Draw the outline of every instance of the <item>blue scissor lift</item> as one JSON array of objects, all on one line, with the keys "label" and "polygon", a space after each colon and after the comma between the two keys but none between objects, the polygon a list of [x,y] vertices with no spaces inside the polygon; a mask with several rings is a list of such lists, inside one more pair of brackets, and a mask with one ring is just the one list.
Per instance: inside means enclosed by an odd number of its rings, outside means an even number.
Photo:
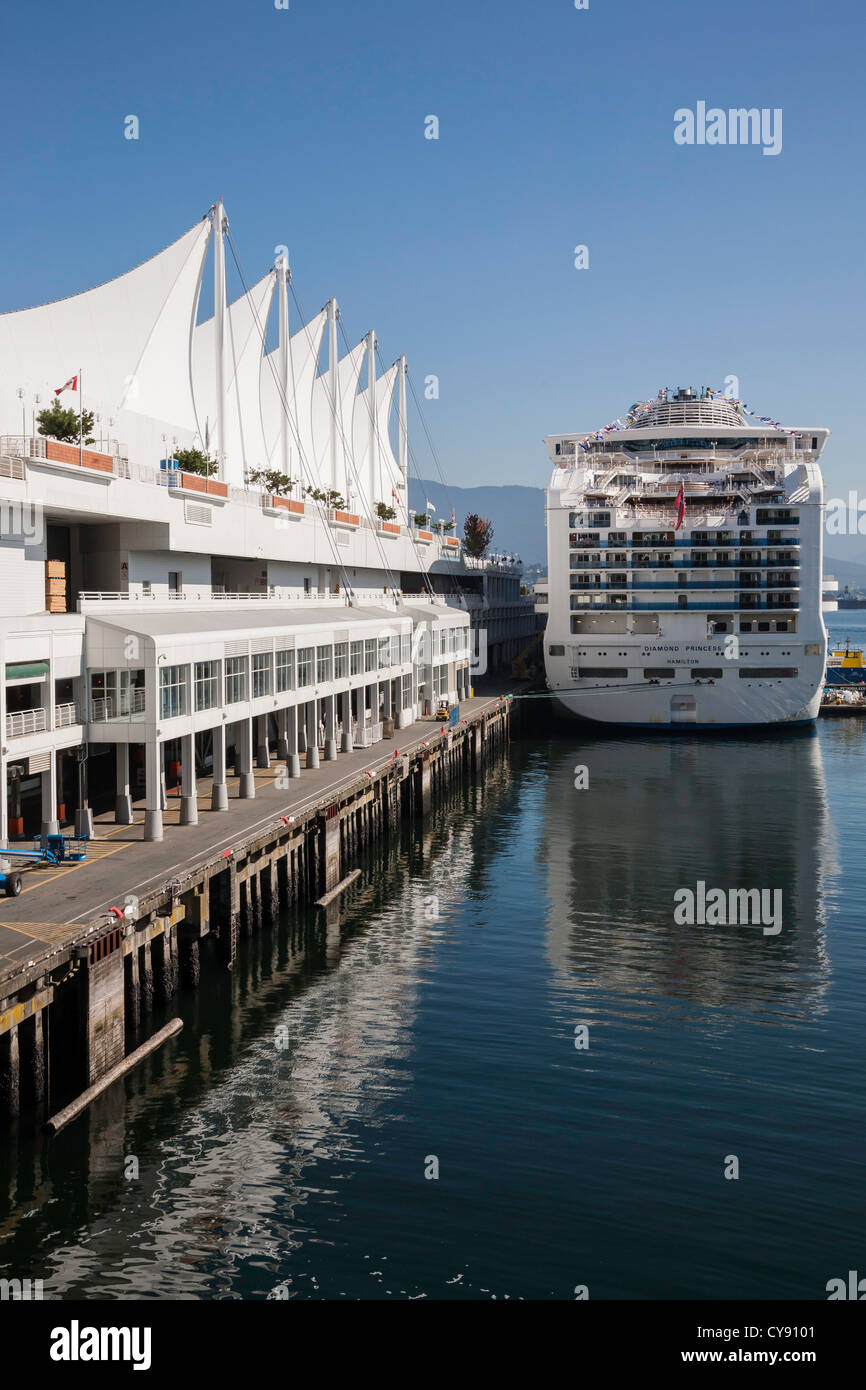
[{"label": "blue scissor lift", "polygon": [[[57,834],[35,836],[32,849],[21,849],[14,847],[0,850],[0,866],[4,860],[13,858],[46,865],[58,865],[65,862],[80,862],[87,857],[87,837]],[[0,887],[8,897],[19,896],[22,887],[21,876],[7,865],[0,868]]]}]

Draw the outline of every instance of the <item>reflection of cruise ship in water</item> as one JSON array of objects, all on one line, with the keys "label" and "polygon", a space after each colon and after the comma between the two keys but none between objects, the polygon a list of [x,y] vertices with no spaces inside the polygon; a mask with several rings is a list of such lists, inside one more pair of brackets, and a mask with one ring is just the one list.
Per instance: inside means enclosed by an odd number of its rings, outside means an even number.
[{"label": "reflection of cruise ship in water", "polygon": [[[662,996],[765,1013],[769,1019],[790,1002],[817,1008],[829,975],[825,939],[824,885],[834,868],[820,741],[807,730],[784,741],[774,735],[722,740],[595,737],[577,742],[552,765],[539,857],[547,866],[550,908],[547,921],[549,952],[561,981],[586,990]],[[764,936],[759,926],[678,926],[673,922],[674,892],[701,882],[709,887],[782,889],[782,929],[778,936]],[[574,768],[587,767],[590,787],[576,791]],[[771,788],[772,823],[765,822],[754,808],[767,806]]]},{"label": "reflection of cruise ship in water", "polygon": [[818,461],[829,431],[823,428],[789,430],[714,392],[682,389],[632,407],[625,417],[592,434],[554,435],[546,441],[554,468],[547,496],[549,602],[544,651],[548,683],[562,711],[604,723],[721,726],[811,722],[818,712],[827,642],[822,616],[822,479]]}]

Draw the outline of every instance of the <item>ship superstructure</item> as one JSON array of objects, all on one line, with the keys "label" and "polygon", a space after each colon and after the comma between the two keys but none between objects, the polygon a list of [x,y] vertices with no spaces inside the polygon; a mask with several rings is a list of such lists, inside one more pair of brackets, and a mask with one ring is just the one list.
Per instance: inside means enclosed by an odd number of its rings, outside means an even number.
[{"label": "ship superstructure", "polygon": [[822,615],[822,477],[818,461],[829,433],[826,428],[786,428],[713,390],[665,389],[601,431],[550,436],[545,440],[554,468],[547,496],[549,605],[545,645],[546,680],[562,711],[608,724],[731,726],[809,722],[817,716],[826,656],[826,635]]}]

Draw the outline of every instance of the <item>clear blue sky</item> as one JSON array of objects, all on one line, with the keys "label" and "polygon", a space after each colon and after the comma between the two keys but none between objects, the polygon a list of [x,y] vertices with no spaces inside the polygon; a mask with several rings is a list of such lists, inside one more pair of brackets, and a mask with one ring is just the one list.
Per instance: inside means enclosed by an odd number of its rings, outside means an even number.
[{"label": "clear blue sky", "polygon": [[[790,424],[827,424],[834,432],[825,457],[830,495],[858,485],[861,476],[864,310],[864,16],[860,0],[733,0],[713,6],[690,0],[594,0],[580,13],[570,0],[401,0],[293,0],[287,12],[264,0],[122,5],[99,0],[77,8],[51,3],[6,8],[0,23],[4,61],[0,97],[4,150],[0,310],[70,294],[120,272],[174,240],[222,193],[247,277],[263,275],[279,242],[290,247],[297,295],[309,314],[335,292],[352,342],[375,326],[386,362],[405,350],[417,388],[430,372],[440,376],[441,396],[425,410],[447,477],[455,484],[547,482],[544,433],[600,426],[661,385],[715,384],[734,373],[749,404]],[[679,147],[673,141],[674,111],[702,100],[710,106],[783,108],[783,150],[776,158],[755,147]],[[573,247],[590,246],[590,269],[573,269]],[[123,139],[124,116],[139,116],[140,140]],[[424,139],[424,117],[439,117],[440,140]],[[425,457],[418,428],[412,437],[423,469]]]}]

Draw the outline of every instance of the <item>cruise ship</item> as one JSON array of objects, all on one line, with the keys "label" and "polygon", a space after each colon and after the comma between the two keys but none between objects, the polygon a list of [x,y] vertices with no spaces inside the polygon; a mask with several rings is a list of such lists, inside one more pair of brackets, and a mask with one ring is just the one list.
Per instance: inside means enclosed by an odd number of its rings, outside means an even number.
[{"label": "cruise ship", "polygon": [[818,462],[829,432],[826,428],[789,428],[712,389],[665,388],[601,430],[546,437],[553,472],[547,494],[549,604],[544,646],[547,683],[561,712],[597,722],[641,726],[722,727],[809,723],[818,715],[828,641],[822,615],[823,480]]}]

